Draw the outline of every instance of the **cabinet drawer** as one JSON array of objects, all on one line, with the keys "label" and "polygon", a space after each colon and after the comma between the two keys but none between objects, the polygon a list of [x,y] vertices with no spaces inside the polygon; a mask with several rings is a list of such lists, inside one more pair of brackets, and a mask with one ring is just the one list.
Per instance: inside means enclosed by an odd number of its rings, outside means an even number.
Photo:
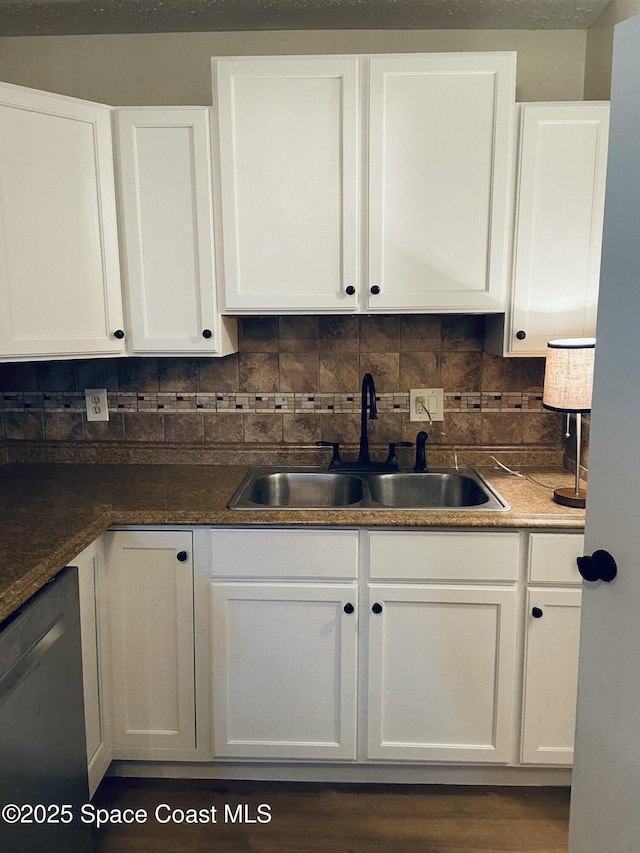
[{"label": "cabinet drawer", "polygon": [[531,533],[529,547],[529,578],[530,582],[559,583],[582,583],[577,567],[576,558],[584,553],[584,535],[580,533]]},{"label": "cabinet drawer", "polygon": [[514,581],[518,578],[519,533],[431,532],[397,531],[371,531],[370,536],[370,578],[460,580]]},{"label": "cabinet drawer", "polygon": [[331,578],[356,578],[358,563],[358,534],[356,530],[334,530],[302,529],[290,530],[220,529],[211,531],[212,556],[211,577],[280,577],[291,578],[308,577]]}]

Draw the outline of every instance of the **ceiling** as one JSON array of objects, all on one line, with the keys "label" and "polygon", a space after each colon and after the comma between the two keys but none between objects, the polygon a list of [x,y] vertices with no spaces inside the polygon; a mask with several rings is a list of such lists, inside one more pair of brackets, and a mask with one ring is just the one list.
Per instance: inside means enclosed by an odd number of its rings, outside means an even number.
[{"label": "ceiling", "polygon": [[607,4],[609,0],[0,0],[0,35],[10,36],[27,35],[256,30],[337,29],[587,29]]}]

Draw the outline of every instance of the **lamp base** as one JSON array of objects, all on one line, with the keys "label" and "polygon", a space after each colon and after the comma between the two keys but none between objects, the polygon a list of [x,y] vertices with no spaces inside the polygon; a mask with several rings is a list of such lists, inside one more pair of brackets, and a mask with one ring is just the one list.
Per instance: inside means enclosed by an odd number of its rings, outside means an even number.
[{"label": "lamp base", "polygon": [[586,504],[586,489],[580,489],[577,493],[574,488],[566,487],[564,488],[559,488],[554,491],[553,500],[557,503],[574,508],[579,508],[584,509]]}]

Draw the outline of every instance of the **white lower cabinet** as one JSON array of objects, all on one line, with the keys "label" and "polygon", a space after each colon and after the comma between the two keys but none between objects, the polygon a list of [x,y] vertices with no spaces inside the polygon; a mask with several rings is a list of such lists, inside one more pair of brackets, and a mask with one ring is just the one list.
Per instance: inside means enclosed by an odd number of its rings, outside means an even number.
[{"label": "white lower cabinet", "polygon": [[81,553],[73,562],[78,571],[80,606],[85,722],[89,792],[91,797],[105,773],[112,759],[107,717],[105,713],[105,697],[103,681],[102,651],[100,639],[100,612],[99,608],[101,573],[104,559],[104,541],[101,537]]},{"label": "white lower cabinet", "polygon": [[583,553],[584,535],[573,533],[545,533],[530,533],[529,541],[528,582],[525,618],[525,648],[521,761],[526,764],[572,765],[573,757],[580,629],[581,581],[575,558]]},{"label": "white lower cabinet", "polygon": [[213,582],[212,587],[214,752],[216,757],[302,759],[356,759],[356,584],[306,583],[231,583]]},{"label": "white lower cabinet", "polygon": [[[220,758],[412,760],[417,761],[507,763],[511,760],[515,692],[517,587],[520,533],[464,532],[249,530],[212,531],[212,616],[214,753]],[[369,654],[358,679],[355,659],[358,623]],[[360,751],[356,749],[356,684],[369,684],[360,694]],[[394,584],[366,583],[367,578],[386,575]],[[358,607],[357,569],[363,579]]]},{"label": "white lower cabinet", "polygon": [[195,681],[193,565],[193,531],[152,531],[109,532],[104,535],[106,556],[101,590],[102,600],[103,641],[108,662],[106,675],[113,758],[180,758],[189,756],[195,749]]},{"label": "white lower cabinet", "polygon": [[527,599],[527,641],[525,669],[522,744],[521,759],[524,764],[572,765],[577,689],[581,594],[581,589],[529,589]]},{"label": "white lower cabinet", "polygon": [[106,533],[77,559],[80,577],[86,725],[90,783],[94,791],[112,758],[123,760],[357,763],[366,776],[366,764],[488,765],[523,765],[557,768],[571,764],[575,713],[581,589],[574,558],[582,553],[583,537],[577,532],[498,530],[431,530],[242,527],[127,530]]},{"label": "white lower cabinet", "polygon": [[509,762],[511,758],[514,702],[516,627],[516,589],[491,586],[398,585],[372,584],[369,589],[368,757],[374,759],[458,762]]}]

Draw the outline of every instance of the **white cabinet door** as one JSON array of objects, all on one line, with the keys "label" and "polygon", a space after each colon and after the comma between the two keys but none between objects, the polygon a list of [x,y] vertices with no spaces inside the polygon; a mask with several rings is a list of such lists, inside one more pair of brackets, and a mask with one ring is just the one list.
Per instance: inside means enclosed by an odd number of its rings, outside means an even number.
[{"label": "white cabinet door", "polygon": [[212,589],[214,757],[289,759],[356,759],[356,672],[357,588],[355,584],[297,583],[234,583],[214,582]]},{"label": "white cabinet door", "polygon": [[219,130],[219,157],[223,231],[224,273],[227,311],[351,311],[356,307],[358,282],[358,59],[353,57],[315,57],[307,58],[224,59],[213,61],[214,92]]},{"label": "white cabinet door", "polygon": [[123,340],[113,335],[123,329],[112,154],[110,108],[103,106],[0,83],[0,360],[19,360],[23,358],[113,355],[124,352]]},{"label": "white cabinet door", "polygon": [[106,556],[102,597],[105,647],[108,651],[108,685],[114,758],[169,758],[188,757],[195,748],[195,709],[193,597],[192,532],[150,531],[107,532],[104,536]]},{"label": "white cabinet door", "polygon": [[395,586],[373,583],[369,589],[368,757],[373,759],[412,760],[477,763],[507,763],[511,760],[515,665],[516,618],[516,588],[427,585]]},{"label": "white cabinet door", "polygon": [[511,318],[505,341],[507,354],[529,356],[545,355],[547,340],[595,335],[603,220],[609,119],[609,105],[605,103],[555,103],[521,105],[521,135]]},{"label": "white cabinet door", "polygon": [[130,323],[129,351],[133,353],[195,353],[223,355],[233,351],[227,327],[235,325],[235,321],[226,320],[224,329],[218,315],[214,258],[213,212],[209,112],[205,107],[119,109],[115,111],[122,227],[123,266]]},{"label": "white cabinet door", "polygon": [[580,589],[541,589],[529,589],[527,601],[527,626],[521,759],[524,764],[572,765],[577,691],[581,593]]},{"label": "white cabinet door", "polygon": [[370,60],[369,166],[368,310],[504,311],[508,235],[508,201],[511,188],[512,133],[515,85],[515,54],[440,54],[411,56],[375,57]]},{"label": "white cabinet door", "polygon": [[100,623],[99,600],[102,565],[104,561],[103,539],[100,538],[80,554],[72,563],[78,570],[81,628],[85,721],[89,790],[90,796],[92,796],[110,764],[111,754],[108,726],[105,712],[106,700],[103,684],[102,650],[100,639]]}]

